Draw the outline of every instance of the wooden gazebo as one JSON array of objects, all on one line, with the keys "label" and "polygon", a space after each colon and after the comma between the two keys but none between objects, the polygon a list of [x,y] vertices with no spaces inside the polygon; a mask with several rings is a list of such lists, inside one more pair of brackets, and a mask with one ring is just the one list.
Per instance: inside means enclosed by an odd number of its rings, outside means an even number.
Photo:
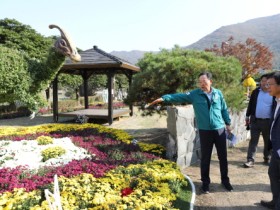
[{"label": "wooden gazebo", "polygon": [[[57,75],[53,83],[53,118],[56,123],[59,116],[72,116],[83,115],[90,118],[96,118],[107,119],[109,124],[113,124],[113,119],[122,115],[130,113],[131,117],[133,114],[133,109],[132,104],[129,105],[129,109],[123,110],[113,110],[113,79],[115,74],[123,74],[127,76],[129,83],[129,87],[131,86],[132,78],[133,74],[140,71],[140,68],[124,60],[103,51],[96,46],[92,47],[94,48],[84,51],[80,52],[81,58],[81,62],[76,63],[72,63],[70,59],[66,59],[65,63]],[[63,113],[58,113],[58,75],[62,73],[80,75],[81,75],[83,79],[84,97],[85,105],[85,109],[73,112]],[[108,110],[93,109],[89,109],[88,90],[88,80],[92,74],[103,74],[107,75],[108,93]]]}]

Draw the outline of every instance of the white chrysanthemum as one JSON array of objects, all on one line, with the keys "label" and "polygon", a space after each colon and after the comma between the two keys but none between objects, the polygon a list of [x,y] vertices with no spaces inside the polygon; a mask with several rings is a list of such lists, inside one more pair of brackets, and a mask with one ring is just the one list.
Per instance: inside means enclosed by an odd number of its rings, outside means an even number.
[{"label": "white chrysanthemum", "polygon": [[[75,146],[72,142],[70,138],[66,137],[65,138],[53,139],[53,144],[43,145],[38,145],[37,141],[35,140],[9,141],[11,140],[0,141],[0,150],[5,152],[0,153],[0,168],[8,167],[13,168],[24,165],[31,169],[37,169],[46,166],[57,166],[66,164],[73,160],[78,160],[88,158],[90,158],[92,155],[88,153],[85,149]],[[42,158],[41,151],[45,149],[51,147],[55,146],[60,146],[66,150],[66,154],[59,157],[50,159],[45,162],[42,162]]]}]

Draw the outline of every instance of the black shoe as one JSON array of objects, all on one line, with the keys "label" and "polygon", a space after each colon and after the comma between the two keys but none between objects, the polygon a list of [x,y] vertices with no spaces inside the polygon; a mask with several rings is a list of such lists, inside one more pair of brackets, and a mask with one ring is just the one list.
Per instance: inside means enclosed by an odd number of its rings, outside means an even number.
[{"label": "black shoe", "polygon": [[228,182],[224,182],[226,183],[222,183],[222,184],[226,190],[228,190],[230,192],[234,191],[233,190],[233,189],[232,185]]},{"label": "black shoe", "polygon": [[264,164],[265,165],[269,165],[269,161],[270,163],[269,159],[264,159],[263,165]]},{"label": "black shoe", "polygon": [[267,201],[261,200],[260,204],[265,207],[270,209],[274,209],[275,207],[275,203],[272,201]]},{"label": "black shoe", "polygon": [[201,189],[204,194],[209,194],[209,185],[207,184],[202,184],[202,185]]},{"label": "black shoe", "polygon": [[246,168],[250,168],[254,166],[254,162],[253,161],[249,161],[245,163],[242,165]]}]

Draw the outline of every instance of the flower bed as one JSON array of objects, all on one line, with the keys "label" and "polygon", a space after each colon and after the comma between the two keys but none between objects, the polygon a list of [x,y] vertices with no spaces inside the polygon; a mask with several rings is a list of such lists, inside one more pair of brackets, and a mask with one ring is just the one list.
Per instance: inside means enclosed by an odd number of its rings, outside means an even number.
[{"label": "flower bed", "polygon": [[[59,107],[58,112],[69,112],[84,109],[84,106],[81,105],[77,106],[77,101],[75,100],[67,100],[65,101],[59,101]],[[96,104],[91,104],[89,105],[89,109],[108,109],[108,104],[106,103],[98,103]],[[53,113],[53,108],[43,107],[38,110],[38,114],[40,115],[49,114]],[[129,108],[127,107],[129,106],[122,102],[113,102],[113,109],[114,109]],[[14,116],[12,117],[7,114],[6,118],[14,118],[17,116]],[[27,116],[31,114],[29,111],[29,114],[26,114],[22,116]],[[1,115],[0,114],[0,119],[1,117]],[[2,117],[3,119],[5,116]]]},{"label": "flower bed", "polygon": [[4,151],[7,140],[26,142],[34,140],[41,136],[50,136],[56,140],[68,138],[78,147],[87,151],[90,157],[79,159],[74,159],[63,164],[52,166],[45,166],[38,169],[31,169],[26,166],[6,167],[2,167],[0,161],[0,209],[49,209],[48,204],[44,196],[44,189],[48,189],[53,192],[53,178],[56,173],[58,177],[62,205],[64,209],[70,210],[73,209],[176,209],[174,204],[178,201],[179,192],[187,187],[187,183],[175,163],[159,158],[165,152],[162,146],[154,144],[134,143],[133,137],[123,131],[92,124],[73,125],[69,124],[52,124],[46,125],[21,128],[7,128],[0,130],[0,149]]}]

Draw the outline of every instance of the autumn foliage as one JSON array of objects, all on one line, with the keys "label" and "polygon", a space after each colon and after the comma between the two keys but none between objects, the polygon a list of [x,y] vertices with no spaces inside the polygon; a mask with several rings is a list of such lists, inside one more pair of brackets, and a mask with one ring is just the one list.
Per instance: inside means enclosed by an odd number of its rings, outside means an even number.
[{"label": "autumn foliage", "polygon": [[265,46],[261,43],[258,43],[255,39],[251,38],[247,38],[244,44],[240,42],[234,44],[234,38],[230,37],[227,41],[221,43],[221,46],[215,45],[211,48],[204,49],[206,50],[204,51],[213,52],[217,55],[222,56],[233,56],[237,58],[240,62],[242,66],[242,79],[246,78],[247,75],[253,75],[257,73],[259,69],[271,70],[272,66],[273,53],[269,49],[269,48]]}]

